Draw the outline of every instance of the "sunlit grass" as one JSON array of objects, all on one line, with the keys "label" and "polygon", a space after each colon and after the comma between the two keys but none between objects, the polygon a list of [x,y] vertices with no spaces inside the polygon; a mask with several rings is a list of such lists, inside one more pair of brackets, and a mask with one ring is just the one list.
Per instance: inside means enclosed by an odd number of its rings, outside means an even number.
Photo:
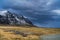
[{"label": "sunlit grass", "polygon": [[17,26],[19,27],[15,26],[0,26],[0,40],[39,40],[41,38],[38,38],[42,35],[53,34],[60,34],[60,29],[54,28],[56,29],[52,28],[39,28],[35,27],[23,26]]}]

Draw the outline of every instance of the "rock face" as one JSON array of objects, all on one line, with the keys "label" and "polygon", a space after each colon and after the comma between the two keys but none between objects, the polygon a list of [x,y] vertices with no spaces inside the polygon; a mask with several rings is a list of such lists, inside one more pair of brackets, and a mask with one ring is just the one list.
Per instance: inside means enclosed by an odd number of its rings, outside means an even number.
[{"label": "rock face", "polygon": [[29,19],[22,16],[18,16],[17,14],[9,12],[10,11],[0,11],[0,24],[4,24],[15,25],[33,25],[31,21]]}]

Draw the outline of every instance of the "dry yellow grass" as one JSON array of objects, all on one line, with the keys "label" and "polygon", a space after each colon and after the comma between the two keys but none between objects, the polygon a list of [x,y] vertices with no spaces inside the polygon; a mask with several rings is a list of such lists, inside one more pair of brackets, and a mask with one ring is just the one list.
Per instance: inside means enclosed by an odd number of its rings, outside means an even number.
[{"label": "dry yellow grass", "polygon": [[39,36],[43,35],[52,34],[60,34],[60,29],[56,28],[58,29],[54,28],[41,28],[31,27],[25,26],[27,27],[19,26],[21,27],[13,26],[0,26],[0,40],[39,40]]}]

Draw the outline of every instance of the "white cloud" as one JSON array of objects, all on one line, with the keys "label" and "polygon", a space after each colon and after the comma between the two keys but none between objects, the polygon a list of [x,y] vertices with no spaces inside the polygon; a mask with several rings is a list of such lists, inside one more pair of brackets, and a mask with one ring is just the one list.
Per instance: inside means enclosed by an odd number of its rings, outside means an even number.
[{"label": "white cloud", "polygon": [[60,15],[60,10],[52,10],[52,12],[57,14]]},{"label": "white cloud", "polygon": [[46,6],[47,4],[47,6],[51,5],[57,1],[58,0],[47,0]]}]

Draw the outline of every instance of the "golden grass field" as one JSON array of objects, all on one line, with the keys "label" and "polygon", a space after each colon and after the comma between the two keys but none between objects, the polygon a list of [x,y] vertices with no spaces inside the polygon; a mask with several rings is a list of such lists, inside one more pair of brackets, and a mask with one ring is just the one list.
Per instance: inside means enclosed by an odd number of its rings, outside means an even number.
[{"label": "golden grass field", "polygon": [[0,40],[39,40],[41,38],[38,38],[42,35],[53,34],[60,34],[60,29],[56,28],[55,29],[53,28],[39,28],[35,27],[23,26],[17,26],[19,27],[15,26],[0,26]]}]

